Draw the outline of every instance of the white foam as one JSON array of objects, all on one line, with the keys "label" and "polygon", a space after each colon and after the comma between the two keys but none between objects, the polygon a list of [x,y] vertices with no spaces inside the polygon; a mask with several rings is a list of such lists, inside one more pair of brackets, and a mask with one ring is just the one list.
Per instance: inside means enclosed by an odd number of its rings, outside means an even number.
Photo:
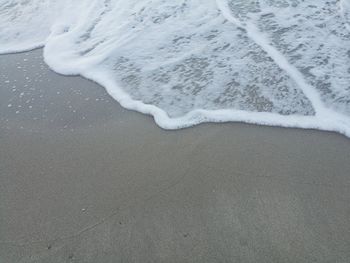
[{"label": "white foam", "polygon": [[340,11],[345,24],[348,31],[350,31],[350,1],[348,0],[340,0],[339,3]]},{"label": "white foam", "polygon": [[104,0],[71,1],[65,0],[2,0],[0,7],[0,53],[18,52],[44,46],[44,57],[47,64],[57,72],[69,75],[81,75],[100,83],[124,107],[152,115],[159,126],[168,129],[182,128],[205,122],[220,122],[237,121],[257,124],[319,129],[339,132],[350,137],[350,61],[349,0],[342,0],[337,4],[315,0],[304,1],[292,0],[277,1],[273,0],[248,1],[238,0],[209,0],[204,2],[200,0]]}]

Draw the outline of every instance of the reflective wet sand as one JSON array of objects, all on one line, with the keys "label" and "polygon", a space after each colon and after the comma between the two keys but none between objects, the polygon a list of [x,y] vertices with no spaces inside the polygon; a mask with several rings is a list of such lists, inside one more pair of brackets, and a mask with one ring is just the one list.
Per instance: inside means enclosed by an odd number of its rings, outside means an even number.
[{"label": "reflective wet sand", "polygon": [[61,76],[50,71],[42,61],[41,50],[28,53],[0,56],[0,262],[269,262],[350,262],[350,139],[334,133],[307,130],[274,128],[233,123],[229,124],[208,124],[177,131],[165,131],[156,126],[150,117],[122,109],[100,86],[82,78]]}]

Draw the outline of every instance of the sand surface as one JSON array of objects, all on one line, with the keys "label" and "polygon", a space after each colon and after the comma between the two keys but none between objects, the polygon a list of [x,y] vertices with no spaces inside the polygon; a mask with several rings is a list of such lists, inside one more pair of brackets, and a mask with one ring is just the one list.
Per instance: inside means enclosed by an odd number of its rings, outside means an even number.
[{"label": "sand surface", "polygon": [[42,49],[27,53],[0,56],[0,262],[99,262],[255,262],[259,263],[302,262],[350,262],[350,139],[335,133],[307,130],[274,128],[235,123],[225,124],[206,124],[178,131],[165,131],[156,126],[150,117],[123,109],[98,85],[82,78],[61,76],[49,70],[42,60]]}]

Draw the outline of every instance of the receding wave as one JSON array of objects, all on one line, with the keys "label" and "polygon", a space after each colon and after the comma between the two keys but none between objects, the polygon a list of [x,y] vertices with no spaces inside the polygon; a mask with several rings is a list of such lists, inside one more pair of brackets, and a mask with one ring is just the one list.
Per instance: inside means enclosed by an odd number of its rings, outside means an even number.
[{"label": "receding wave", "polygon": [[234,121],[290,127],[310,128],[334,131],[350,136],[350,0],[327,1],[311,0],[172,0],[91,0],[79,1],[57,0],[0,0],[0,53],[13,53],[44,46],[44,59],[52,69],[62,74],[78,74],[100,83],[124,107],[153,115],[157,124],[166,129],[182,128],[204,122],[219,122]]}]

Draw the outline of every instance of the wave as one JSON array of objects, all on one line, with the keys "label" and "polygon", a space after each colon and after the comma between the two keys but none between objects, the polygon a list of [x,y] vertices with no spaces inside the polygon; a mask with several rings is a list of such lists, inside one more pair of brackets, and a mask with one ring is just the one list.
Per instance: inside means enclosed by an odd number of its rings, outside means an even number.
[{"label": "wave", "polygon": [[152,115],[159,126],[166,129],[177,129],[205,122],[224,122],[233,121],[289,127],[309,128],[339,132],[350,137],[350,1],[288,0],[261,0],[257,1],[243,0],[89,0],[84,1],[52,0],[0,0],[0,53],[14,53],[44,47],[44,57],[47,64],[58,73],[69,75],[80,75],[100,83],[123,107]]}]

